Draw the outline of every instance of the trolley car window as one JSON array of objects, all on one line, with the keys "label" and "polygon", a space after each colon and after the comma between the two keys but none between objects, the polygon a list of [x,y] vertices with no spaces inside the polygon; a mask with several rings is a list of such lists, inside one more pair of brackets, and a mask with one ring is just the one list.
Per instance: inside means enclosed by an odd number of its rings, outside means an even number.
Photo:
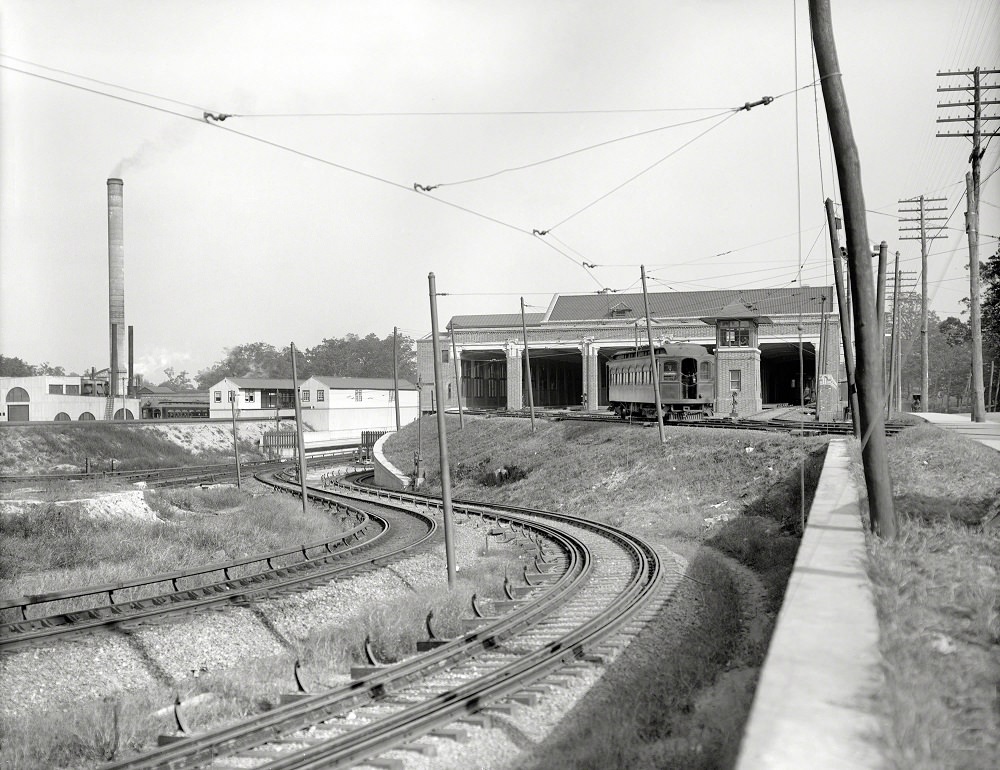
[{"label": "trolley car window", "polygon": [[679,372],[678,362],[675,360],[668,360],[664,362],[663,369],[663,382],[675,382],[678,380]]},{"label": "trolley car window", "polygon": [[700,378],[704,381],[709,381],[713,379],[712,363],[709,361],[702,361],[700,365]]}]

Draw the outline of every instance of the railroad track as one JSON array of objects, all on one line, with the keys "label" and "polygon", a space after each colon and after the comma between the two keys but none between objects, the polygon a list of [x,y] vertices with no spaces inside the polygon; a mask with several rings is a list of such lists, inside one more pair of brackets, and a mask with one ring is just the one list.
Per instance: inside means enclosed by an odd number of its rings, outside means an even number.
[{"label": "railroad track", "polygon": [[[43,645],[77,635],[111,629],[125,629],[147,623],[155,623],[168,616],[295,591],[411,553],[430,544],[438,526],[432,517],[418,512],[396,518],[395,523],[362,507],[343,502],[336,494],[316,489],[310,499],[354,520],[349,527],[334,538],[234,561],[110,584],[30,596],[0,602],[0,614],[7,617],[0,625],[0,653],[8,653],[27,647]],[[299,486],[281,479],[273,472],[258,475],[259,480],[294,494]],[[417,525],[399,527],[401,522],[413,522]]]},{"label": "railroad track", "polygon": [[[665,583],[660,557],[648,544],[612,527],[576,517],[529,509],[455,501],[456,526],[479,526],[487,536],[520,544],[534,559],[518,586],[506,585],[506,599],[489,602],[485,609],[474,601],[468,632],[456,639],[428,641],[429,650],[391,666],[374,665],[359,671],[350,686],[320,692],[291,694],[284,705],[247,721],[202,734],[172,736],[155,752],[116,765],[112,768],[197,767],[335,768],[370,762],[401,746],[422,751],[419,739],[427,734],[454,735],[462,729],[448,726],[457,720],[485,720],[483,712],[507,707],[511,699],[534,700],[555,679],[574,676],[610,655],[609,640],[624,629],[634,632],[659,605]],[[441,500],[422,495],[372,490],[357,484],[343,484],[336,492],[353,501],[369,500],[409,510],[417,505],[437,515]]]}]

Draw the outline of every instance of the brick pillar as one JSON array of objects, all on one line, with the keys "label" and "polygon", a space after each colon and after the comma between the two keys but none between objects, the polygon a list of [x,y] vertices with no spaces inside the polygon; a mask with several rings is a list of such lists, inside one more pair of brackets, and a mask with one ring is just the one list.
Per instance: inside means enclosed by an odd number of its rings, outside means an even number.
[{"label": "brick pillar", "polygon": [[739,418],[762,412],[760,352],[759,348],[733,348],[719,347],[716,353],[717,375],[715,413],[723,416],[730,415],[733,410],[733,392],[730,387],[732,370],[740,371],[740,389],[736,394],[736,414]]},{"label": "brick pillar", "polygon": [[523,374],[523,347],[515,341],[508,340],[505,347],[507,362],[507,408],[511,410],[521,410],[525,404]]},{"label": "brick pillar", "polygon": [[598,402],[599,390],[599,358],[598,354],[600,347],[590,338],[584,338],[581,344],[582,363],[584,375],[582,379],[583,385],[584,404],[587,411],[596,411],[600,409]]}]

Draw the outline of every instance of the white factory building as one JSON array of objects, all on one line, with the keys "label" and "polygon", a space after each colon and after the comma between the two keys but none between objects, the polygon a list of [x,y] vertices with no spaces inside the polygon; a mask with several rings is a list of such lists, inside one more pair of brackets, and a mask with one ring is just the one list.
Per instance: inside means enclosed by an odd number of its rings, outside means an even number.
[{"label": "white factory building", "polygon": [[110,397],[109,392],[110,388],[105,372],[103,377],[59,376],[49,375],[18,377],[0,377],[0,395],[3,399],[0,409],[0,422],[99,421],[110,420],[135,419],[139,412],[139,402],[138,398]]},{"label": "white factory building", "polygon": [[[396,408],[394,387],[392,378],[365,378],[312,376],[300,382],[302,420],[312,442],[322,439],[349,441],[360,440],[362,431],[396,430]],[[285,418],[294,417],[294,390],[292,379],[266,379],[227,377],[209,388],[210,418],[223,418],[232,416],[234,402],[240,417],[264,417]],[[420,413],[417,387],[406,380],[399,380],[400,425],[404,425],[416,419]]]}]

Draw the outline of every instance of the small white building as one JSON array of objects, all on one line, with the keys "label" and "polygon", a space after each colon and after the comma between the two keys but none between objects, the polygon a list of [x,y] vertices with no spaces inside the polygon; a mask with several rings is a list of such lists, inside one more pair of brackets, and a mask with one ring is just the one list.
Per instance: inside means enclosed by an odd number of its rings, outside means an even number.
[{"label": "small white building", "polygon": [[17,422],[110,420],[135,419],[139,412],[139,402],[138,398],[109,397],[107,380],[90,377],[41,375],[26,377],[0,377],[0,395],[3,399],[0,409],[0,421]]},{"label": "small white building", "polygon": [[[363,378],[312,376],[300,383],[302,418],[307,433],[306,444],[335,441],[353,442],[360,441],[362,431],[396,430],[394,382],[391,378]],[[231,417],[233,398],[240,417],[254,417],[294,418],[294,390],[292,380],[227,377],[209,388],[210,418]],[[406,380],[399,380],[400,424],[405,425],[419,417],[419,402],[417,387]]]}]

